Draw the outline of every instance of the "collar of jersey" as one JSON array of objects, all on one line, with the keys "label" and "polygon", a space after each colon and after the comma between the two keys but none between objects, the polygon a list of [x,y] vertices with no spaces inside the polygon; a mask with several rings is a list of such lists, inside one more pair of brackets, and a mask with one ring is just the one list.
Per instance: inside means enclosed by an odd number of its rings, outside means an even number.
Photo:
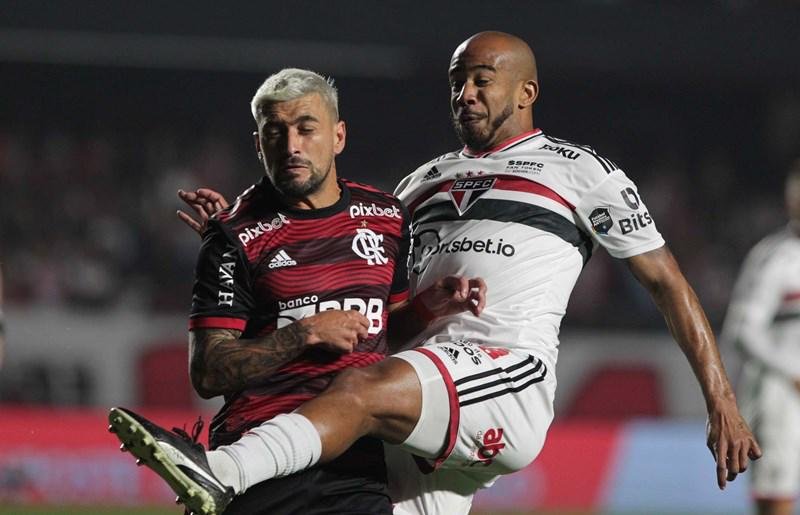
[{"label": "collar of jersey", "polygon": [[467,157],[476,158],[484,157],[491,153],[498,152],[505,150],[509,147],[527,138],[541,134],[543,130],[536,128],[532,130],[515,136],[502,142],[491,149],[480,152],[474,152],[465,146],[462,150],[462,154]]},{"label": "collar of jersey", "polygon": [[280,211],[298,219],[315,219],[328,217],[347,209],[351,200],[351,194],[349,188],[341,179],[336,179],[341,190],[341,194],[337,202],[329,206],[318,209],[300,209],[288,206],[283,203],[280,196],[266,176],[259,181],[259,186],[266,195],[273,198],[276,203],[280,204]]}]

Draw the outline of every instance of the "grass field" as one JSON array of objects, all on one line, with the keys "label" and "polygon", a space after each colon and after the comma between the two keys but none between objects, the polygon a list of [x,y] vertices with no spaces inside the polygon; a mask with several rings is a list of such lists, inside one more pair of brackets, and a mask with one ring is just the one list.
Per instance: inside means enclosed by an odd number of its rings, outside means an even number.
[{"label": "grass field", "polygon": [[[104,507],[90,507],[86,506],[66,507],[57,507],[51,506],[37,507],[6,505],[0,505],[0,512],[4,515],[179,515],[183,513],[182,509],[178,507],[170,507],[128,508],[112,506]],[[473,511],[470,515],[591,515],[587,512],[523,512],[519,511],[513,512],[490,512]]]},{"label": "grass field", "polygon": [[162,508],[164,507],[131,508],[111,506],[103,507],[80,506],[70,507],[65,507],[45,506],[39,507],[4,505],[0,505],[0,512],[4,515],[179,515],[183,513],[182,509],[178,507]]},{"label": "grass field", "polygon": [[[87,506],[71,507],[56,507],[52,506],[36,507],[8,505],[0,504],[0,514],[5,515],[181,515],[184,511],[179,507],[161,507],[135,508],[110,506],[106,507],[91,507]],[[548,511],[514,511],[496,512],[474,511],[469,515],[645,515],[633,513],[618,514],[593,512],[560,511],[556,512]],[[700,513],[674,513],[668,515],[701,515]],[[647,515],[667,515],[654,512],[647,512]]]}]

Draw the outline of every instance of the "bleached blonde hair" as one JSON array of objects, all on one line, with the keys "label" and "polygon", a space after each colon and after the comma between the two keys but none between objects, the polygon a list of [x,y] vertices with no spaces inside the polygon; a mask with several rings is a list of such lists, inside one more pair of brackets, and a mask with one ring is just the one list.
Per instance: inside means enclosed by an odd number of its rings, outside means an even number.
[{"label": "bleached blonde hair", "polygon": [[309,70],[293,68],[285,68],[267,78],[256,92],[251,102],[251,111],[254,118],[257,122],[261,113],[261,108],[265,103],[291,101],[309,94],[318,93],[333,115],[335,120],[339,120],[338,103],[338,93],[332,78],[328,78]]}]

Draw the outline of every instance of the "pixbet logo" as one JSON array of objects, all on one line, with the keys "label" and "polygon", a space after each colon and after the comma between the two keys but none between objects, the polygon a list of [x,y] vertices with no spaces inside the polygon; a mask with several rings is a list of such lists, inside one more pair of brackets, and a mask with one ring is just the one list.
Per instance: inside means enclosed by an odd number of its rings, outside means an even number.
[{"label": "pixbet logo", "polygon": [[495,457],[505,448],[506,444],[502,442],[504,432],[502,428],[491,428],[483,433],[479,432],[476,436],[479,443],[480,444],[475,455],[476,459],[470,466],[480,465],[485,466],[491,465]]},{"label": "pixbet logo", "polygon": [[431,229],[420,232],[414,236],[413,261],[412,272],[419,274],[427,267],[433,257],[437,255],[451,254],[465,252],[473,252],[508,257],[512,257],[516,252],[514,245],[507,243],[501,238],[497,240],[490,238],[483,240],[472,240],[465,236],[459,239],[442,242],[436,230]]},{"label": "pixbet logo", "polygon": [[257,238],[269,232],[282,228],[284,224],[288,225],[291,221],[284,215],[279,212],[277,217],[266,223],[260,221],[254,226],[246,228],[243,232],[238,233],[238,237],[243,246],[247,246],[251,242]]},{"label": "pixbet logo", "polygon": [[379,206],[374,203],[367,205],[360,202],[358,205],[351,205],[349,210],[350,218],[373,216],[394,218],[401,219],[402,217],[400,210],[397,206],[385,207]]}]

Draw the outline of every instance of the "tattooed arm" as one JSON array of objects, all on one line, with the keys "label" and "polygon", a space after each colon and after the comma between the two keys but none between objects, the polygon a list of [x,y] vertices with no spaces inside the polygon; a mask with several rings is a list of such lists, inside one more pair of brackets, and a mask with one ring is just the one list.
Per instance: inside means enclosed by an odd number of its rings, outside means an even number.
[{"label": "tattooed arm", "polygon": [[193,386],[201,397],[206,398],[231,393],[260,384],[282,366],[297,357],[308,348],[315,346],[334,352],[351,353],[360,338],[366,338],[370,323],[368,319],[356,311],[346,311],[330,310],[302,319],[259,338],[243,339],[240,331],[228,329],[194,329],[189,332],[190,354],[190,374]]}]

